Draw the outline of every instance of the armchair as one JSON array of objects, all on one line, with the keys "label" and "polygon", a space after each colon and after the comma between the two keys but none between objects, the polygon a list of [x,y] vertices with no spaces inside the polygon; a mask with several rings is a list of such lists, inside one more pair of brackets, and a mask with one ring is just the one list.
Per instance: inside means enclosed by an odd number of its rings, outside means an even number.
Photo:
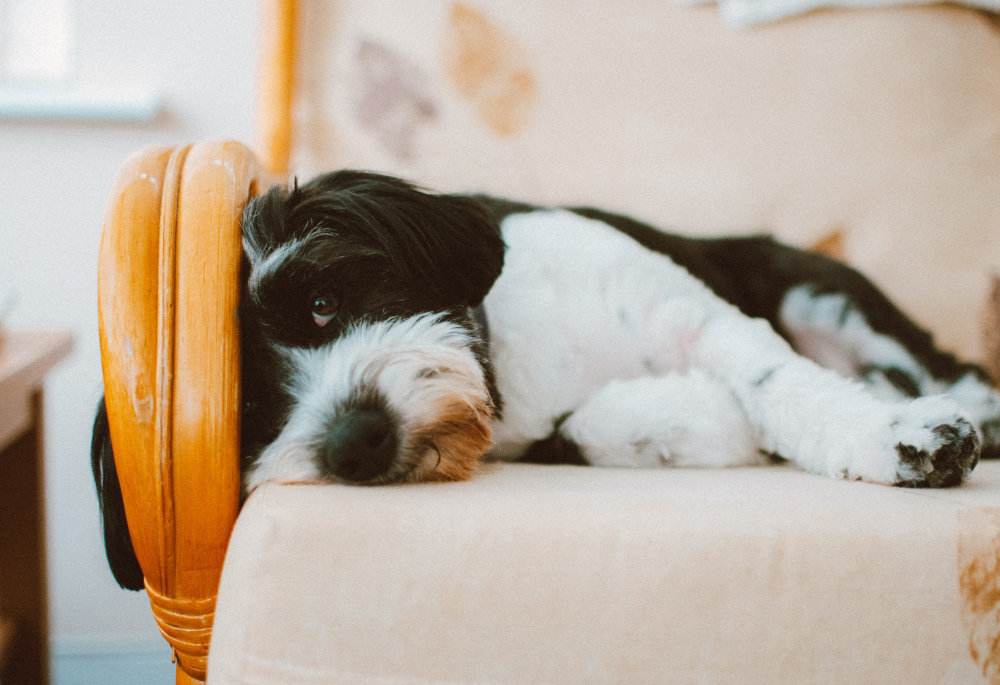
[{"label": "armchair", "polygon": [[[461,184],[541,201],[584,201],[632,208],[658,221],[708,232],[767,224],[788,241],[808,245],[837,231],[845,253],[961,351],[976,355],[976,322],[991,270],[999,269],[1000,87],[1000,43],[986,15],[959,7],[824,12],[743,33],[723,26],[712,9],[638,2],[631,12],[601,2],[582,13],[574,2],[514,11],[509,2],[393,4],[399,22],[383,22],[375,3],[265,3],[262,135],[257,152],[231,141],[143,149],[125,163],[110,193],[100,256],[100,321],[107,408],[129,528],[156,621],[177,656],[177,682],[251,682],[801,682],[805,681],[996,682],[1000,679],[1000,463],[982,463],[963,489],[927,493],[824,480],[787,468],[644,472],[529,465],[486,466],[471,482],[373,489],[279,484],[263,486],[241,505],[239,485],[239,215],[245,202],[293,169],[305,176],[329,166],[373,166],[448,190]],[[329,80],[346,86],[333,95],[291,102]],[[597,47],[623,62],[585,60]],[[926,278],[932,254],[941,278]],[[760,87],[781,103],[760,103]]]}]

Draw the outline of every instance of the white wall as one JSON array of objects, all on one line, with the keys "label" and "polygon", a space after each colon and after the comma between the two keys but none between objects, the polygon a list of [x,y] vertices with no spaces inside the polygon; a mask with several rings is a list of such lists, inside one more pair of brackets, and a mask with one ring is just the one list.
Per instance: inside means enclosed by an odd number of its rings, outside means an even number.
[{"label": "white wall", "polygon": [[[97,504],[89,469],[89,435],[93,412],[101,391],[96,309],[96,259],[105,194],[120,163],[133,151],[149,143],[178,143],[221,137],[251,141],[253,117],[256,18],[255,3],[245,0],[175,0],[166,4],[126,0],[78,0],[76,11],[76,80],[87,84],[154,86],[164,94],[165,110],[154,122],[140,123],[10,121],[0,118],[0,281],[14,286],[18,298],[6,324],[13,329],[67,329],[75,335],[75,352],[53,372],[46,386],[47,510],[51,622],[57,682],[151,682],[142,660],[151,654],[161,659],[164,682],[172,682],[169,653],[153,622],[144,593],[123,592],[114,584],[103,555]],[[111,674],[101,660],[103,652],[127,653],[119,662],[133,671]]]}]

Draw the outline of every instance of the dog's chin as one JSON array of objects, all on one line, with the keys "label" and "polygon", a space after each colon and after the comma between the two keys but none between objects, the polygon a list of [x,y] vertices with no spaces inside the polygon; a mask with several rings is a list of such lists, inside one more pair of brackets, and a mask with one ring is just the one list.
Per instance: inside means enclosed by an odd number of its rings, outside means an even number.
[{"label": "dog's chin", "polygon": [[274,480],[283,485],[335,484],[363,487],[429,482],[444,482],[469,479],[476,470],[475,464],[466,468],[457,469],[453,466],[449,470],[442,469],[442,455],[436,446],[432,445],[415,458],[397,462],[388,472],[369,479],[355,480],[344,478],[331,473],[319,473],[309,476]]},{"label": "dog's chin", "polygon": [[430,314],[358,325],[333,343],[317,348],[284,350],[293,407],[280,434],[254,459],[243,480],[248,493],[264,482],[332,482],[365,485],[467,480],[475,474],[480,459],[492,446],[491,423],[494,407],[482,362],[473,349],[476,342],[469,328]]},{"label": "dog's chin", "polygon": [[[395,466],[387,473],[378,477],[361,482],[333,478],[330,482],[334,482],[362,486],[392,485],[427,482],[451,482],[469,480],[474,476],[478,469],[481,453],[458,455],[453,452],[445,453],[434,444],[422,450],[420,457]],[[479,445],[488,444],[482,441],[477,441]],[[489,434],[487,429],[487,441]]]},{"label": "dog's chin", "polygon": [[423,450],[414,458],[398,459],[386,473],[364,480],[350,480],[331,475],[325,477],[325,482],[359,486],[370,486],[393,485],[443,480],[451,480],[440,477],[436,470],[441,462],[440,453],[435,446]]},{"label": "dog's chin", "polygon": [[[278,483],[286,485],[335,483],[342,485],[369,486],[429,482],[461,481],[471,479],[478,470],[480,459],[492,445],[490,426],[485,414],[464,415],[461,430],[455,430],[454,425],[423,433],[398,453],[385,472],[363,479],[345,477],[321,465],[314,447],[307,445],[271,445],[256,466],[248,471],[243,483],[248,494],[264,483]],[[430,439],[429,433],[435,435],[437,439]]]}]

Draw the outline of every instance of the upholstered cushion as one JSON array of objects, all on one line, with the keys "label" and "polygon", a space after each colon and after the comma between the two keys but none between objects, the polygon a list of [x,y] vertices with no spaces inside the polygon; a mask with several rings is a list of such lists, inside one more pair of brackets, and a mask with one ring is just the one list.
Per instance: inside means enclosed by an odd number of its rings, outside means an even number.
[{"label": "upholstered cushion", "polygon": [[[1000,463],[985,463],[961,489],[913,491],[815,477],[790,468],[648,471],[517,465],[490,466],[470,482],[374,488],[268,485],[250,496],[234,530],[222,578],[209,663],[210,683],[846,682],[962,683],[1000,677]],[[998,31],[983,14],[952,6],[820,13],[750,31],[733,30],[710,8],[687,8],[667,1],[510,3],[506,1],[395,3],[355,1],[304,4],[295,171],[304,176],[337,166],[377,167],[444,190],[486,190],[546,202],[590,202],[700,234],[765,229],[801,246],[841,229],[848,260],[864,269],[952,347],[974,355],[990,273],[1000,262],[1000,67]]]},{"label": "upholstered cushion", "polygon": [[809,246],[835,229],[843,232],[847,260],[871,276],[948,347],[969,356],[980,356],[979,325],[991,272],[1000,272],[1000,34],[985,13],[950,5],[817,12],[749,30],[726,25],[714,6],[686,7],[667,0],[510,2],[506,0],[399,2],[346,1],[304,4],[294,171],[303,176],[340,166],[362,166],[400,174],[440,190],[485,190],[548,203],[587,203],[622,211],[692,234],[769,231],[798,246]]},{"label": "upholstered cushion", "polygon": [[489,466],[471,482],[375,487],[267,485],[250,496],[234,530],[222,578],[209,663],[209,683],[533,683],[832,682],[965,683],[1000,677],[1000,602],[1000,462],[981,464],[966,487],[945,491],[907,490],[821,478],[787,466],[718,470],[630,470],[522,465]]}]

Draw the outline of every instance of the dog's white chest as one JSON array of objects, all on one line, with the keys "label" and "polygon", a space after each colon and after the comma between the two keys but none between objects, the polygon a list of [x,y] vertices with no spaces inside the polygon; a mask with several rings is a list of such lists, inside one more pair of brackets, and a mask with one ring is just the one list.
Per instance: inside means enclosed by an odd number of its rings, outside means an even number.
[{"label": "dog's white chest", "polygon": [[634,378],[687,367],[687,351],[694,343],[705,319],[726,306],[700,282],[665,256],[649,251],[607,225],[560,209],[509,216],[501,226],[508,247],[504,269],[485,301],[498,386],[504,401],[503,419],[494,423],[495,457],[514,457],[529,443],[550,433],[554,419],[578,406],[591,393],[611,380]]}]

